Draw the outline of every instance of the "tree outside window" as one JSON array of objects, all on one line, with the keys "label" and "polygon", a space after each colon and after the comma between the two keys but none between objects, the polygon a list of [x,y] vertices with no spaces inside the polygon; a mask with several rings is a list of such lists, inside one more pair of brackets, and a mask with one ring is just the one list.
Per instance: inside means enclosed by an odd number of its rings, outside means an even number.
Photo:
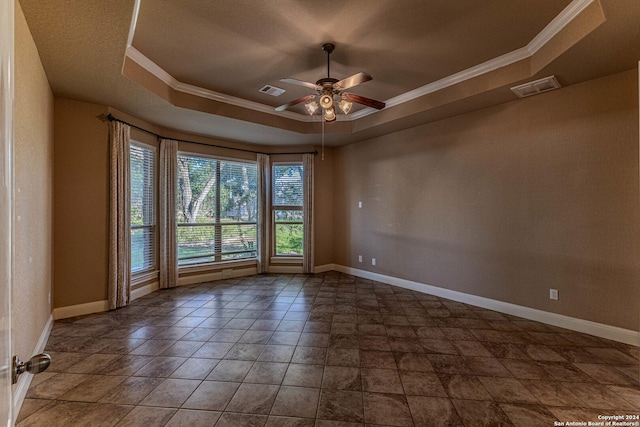
[{"label": "tree outside window", "polygon": [[176,205],[178,256],[179,265],[221,261],[256,257],[257,219],[257,164],[230,161],[221,159],[182,154],[178,157],[178,174]]}]

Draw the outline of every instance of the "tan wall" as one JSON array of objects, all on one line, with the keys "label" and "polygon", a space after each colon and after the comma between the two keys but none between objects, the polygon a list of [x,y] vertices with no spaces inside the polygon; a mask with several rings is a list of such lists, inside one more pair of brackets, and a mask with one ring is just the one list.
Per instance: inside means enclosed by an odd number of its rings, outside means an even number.
[{"label": "tan wall", "polygon": [[37,50],[19,4],[15,1],[15,72],[14,135],[14,182],[13,279],[12,298],[13,352],[24,360],[30,357],[51,314],[49,298],[52,282],[52,218],[53,128],[53,95],[44,72]]},{"label": "tan wall", "polygon": [[100,105],[65,99],[55,98],[54,191],[54,308],[63,307],[107,299],[108,261],[108,223],[109,201],[108,197],[109,159],[108,125],[97,119],[98,115],[107,113],[107,108]]},{"label": "tan wall", "polygon": [[321,266],[333,263],[333,245],[334,233],[333,225],[334,221],[333,196],[333,184],[334,186],[333,176],[334,150],[331,148],[325,148],[325,155],[323,160],[320,147],[316,147],[320,153],[315,156],[314,169],[314,262],[315,266]]},{"label": "tan wall", "polygon": [[[335,197],[335,263],[502,301],[638,331],[640,292],[639,280],[638,103],[637,71],[622,73],[347,146],[337,150],[334,181]],[[559,289],[559,301],[549,300],[549,288]],[[363,255],[365,263],[357,263],[357,255]],[[371,266],[371,257],[377,258],[377,266]]]}]

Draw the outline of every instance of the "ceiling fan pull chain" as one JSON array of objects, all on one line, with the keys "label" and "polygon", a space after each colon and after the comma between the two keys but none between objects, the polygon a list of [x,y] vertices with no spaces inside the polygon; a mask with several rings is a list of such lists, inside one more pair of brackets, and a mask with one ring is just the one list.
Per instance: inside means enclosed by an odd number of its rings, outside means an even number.
[{"label": "ceiling fan pull chain", "polygon": [[324,148],[325,144],[325,120],[321,120],[322,124],[322,154],[321,158],[324,162],[325,150]]}]

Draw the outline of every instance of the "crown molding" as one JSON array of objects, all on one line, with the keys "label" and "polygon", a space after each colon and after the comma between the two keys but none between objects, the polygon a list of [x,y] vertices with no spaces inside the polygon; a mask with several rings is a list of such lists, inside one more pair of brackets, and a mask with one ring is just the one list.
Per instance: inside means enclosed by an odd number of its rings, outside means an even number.
[{"label": "crown molding", "polygon": [[574,0],[557,16],[535,37],[530,41],[526,47],[530,54],[534,54],[554,37],[574,19],[580,15],[586,8],[592,4],[595,0]]},{"label": "crown molding", "polygon": [[[527,58],[531,56],[526,47],[508,53],[483,63],[446,77],[413,90],[392,98],[386,101],[386,107],[392,107],[438,91],[465,81],[477,77]],[[354,120],[372,114],[378,110],[368,108],[354,113],[352,116]]]},{"label": "crown molding", "polygon": [[181,82],[176,79],[137,49],[132,46],[128,46],[126,52],[126,57],[130,59],[173,89],[180,92],[237,106],[269,114],[281,116],[302,121],[313,121],[310,117],[300,115],[289,111],[277,112],[273,107],[224,94],[197,86]]},{"label": "crown molding", "polygon": [[[428,84],[389,99],[385,101],[387,108],[399,105],[502,68],[531,57],[556,36],[564,28],[596,0],[574,0],[524,47],[518,49]],[[200,87],[184,83],[177,80],[163,69],[131,45],[134,37],[138,14],[141,0],[136,0],[132,22],[129,33],[126,57],[132,60],[173,89],[181,92],[261,112],[304,122],[314,122],[313,117],[288,111],[278,112],[271,106],[227,95]],[[379,110],[368,107],[346,116],[339,116],[339,121],[353,121],[375,113]]]},{"label": "crown molding", "polygon": [[[574,0],[538,34],[526,46],[444,78],[390,99],[386,101],[387,108],[398,105],[471,79],[531,57],[541,48],[550,41],[567,25],[596,0]],[[374,113],[378,110],[370,108],[353,113],[352,119],[357,119]]]},{"label": "crown molding", "polygon": [[142,0],[135,0],[133,13],[128,36],[127,41],[127,48],[131,47],[133,42],[134,37],[138,19],[141,1]]}]

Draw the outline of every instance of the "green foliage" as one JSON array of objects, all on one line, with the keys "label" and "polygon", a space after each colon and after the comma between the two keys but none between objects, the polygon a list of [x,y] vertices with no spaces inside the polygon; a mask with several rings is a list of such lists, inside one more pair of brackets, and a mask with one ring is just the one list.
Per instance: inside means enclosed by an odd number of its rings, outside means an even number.
[{"label": "green foliage", "polygon": [[[177,222],[188,222],[188,213],[192,213],[196,201],[206,192],[194,222],[216,222],[227,220],[246,222],[255,222],[257,213],[257,168],[255,164],[217,160],[208,158],[189,156],[179,156],[179,162],[183,163],[188,170],[187,176],[179,179],[177,197]],[[215,179],[218,173],[221,181],[207,190],[207,183]],[[191,192],[191,199],[188,205],[183,193],[188,186]],[[219,215],[216,211],[219,206]],[[179,180],[189,181],[183,183]]]},{"label": "green foliage", "polygon": [[287,256],[303,256],[303,224],[276,224],[276,255]]}]

